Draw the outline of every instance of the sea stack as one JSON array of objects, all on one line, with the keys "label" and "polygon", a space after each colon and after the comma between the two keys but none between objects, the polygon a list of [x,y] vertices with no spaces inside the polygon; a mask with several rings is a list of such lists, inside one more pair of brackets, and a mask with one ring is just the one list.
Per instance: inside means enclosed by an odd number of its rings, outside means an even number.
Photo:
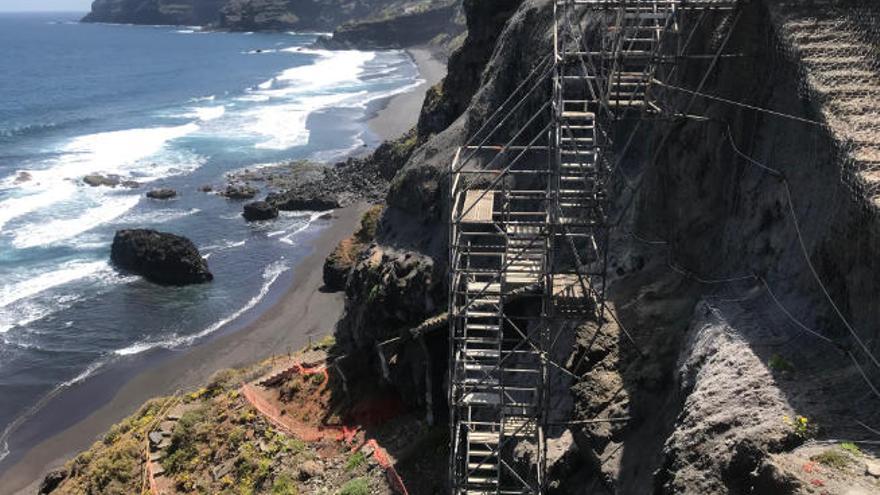
[{"label": "sea stack", "polygon": [[168,285],[184,285],[208,282],[214,279],[208,268],[207,261],[202,257],[194,244],[187,238],[173,234],[144,229],[117,230],[111,249],[111,259],[116,266],[140,275],[153,282]]}]

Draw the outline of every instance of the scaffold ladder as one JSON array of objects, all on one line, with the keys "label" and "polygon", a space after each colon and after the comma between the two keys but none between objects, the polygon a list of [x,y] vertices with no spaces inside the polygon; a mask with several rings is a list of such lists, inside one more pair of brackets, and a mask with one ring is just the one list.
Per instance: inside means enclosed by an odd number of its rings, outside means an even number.
[{"label": "scaffold ladder", "polygon": [[[667,34],[677,31],[679,11],[735,4],[735,0],[558,0],[553,3],[554,29],[553,53],[538,65],[509,98],[456,154],[451,167],[449,242],[449,327],[450,487],[454,495],[533,494],[545,492],[547,412],[549,374],[555,366],[550,353],[555,329],[571,327],[559,323],[603,318],[607,262],[609,181],[613,150],[612,128],[619,119],[660,113],[652,92]],[[539,98],[549,80],[553,96],[524,119],[525,102]],[[511,136],[500,133],[515,118],[524,121]],[[583,32],[589,22],[590,34]]]}]

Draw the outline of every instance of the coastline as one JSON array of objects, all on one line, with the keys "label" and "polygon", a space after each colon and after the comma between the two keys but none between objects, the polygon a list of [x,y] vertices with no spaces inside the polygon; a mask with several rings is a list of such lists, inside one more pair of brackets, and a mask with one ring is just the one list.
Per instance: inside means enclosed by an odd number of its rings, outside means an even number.
[{"label": "coastline", "polygon": [[[313,337],[318,338],[331,332],[343,309],[343,293],[323,293],[323,260],[341,240],[351,235],[368,205],[360,204],[334,211],[333,221],[310,242],[310,252],[293,269],[293,284],[275,304],[242,329],[212,338],[183,350],[159,350],[143,358],[151,362],[139,370],[125,365],[120,373],[107,373],[98,378],[92,388],[115,387],[115,393],[84,418],[30,447],[15,462],[0,474],[0,495],[35,493],[45,473],[62,465],[79,452],[87,448],[113,425],[136,411],[147,399],[203,384],[218,370],[243,366],[302,347]],[[84,409],[96,393],[69,390],[50,400],[44,409],[47,416],[64,420],[67,403]]]},{"label": "coastline", "polygon": [[[343,312],[343,293],[322,293],[324,259],[340,241],[353,233],[368,205],[361,204],[336,211],[330,224],[305,243],[309,253],[292,269],[292,284],[260,314],[234,328],[227,329],[188,348],[172,350],[158,349],[117,365],[49,399],[23,434],[27,448],[16,447],[15,457],[0,472],[0,495],[34,493],[47,472],[60,466],[81,451],[86,449],[113,425],[133,413],[148,399],[201,385],[217,370],[249,365],[269,357],[305,346],[311,337],[319,338],[331,331]],[[368,129],[383,141],[400,137],[416,125],[426,92],[446,75],[446,67],[428,48],[413,48],[406,51],[417,65],[424,83],[409,91],[387,98],[367,120]]]},{"label": "coastline", "polygon": [[406,51],[418,67],[421,77],[425,82],[412,90],[390,97],[375,114],[371,116],[367,124],[370,130],[382,140],[389,140],[398,138],[407,132],[417,124],[423,102],[427,91],[442,80],[446,75],[446,63],[436,58],[430,48],[422,47],[408,48]]}]

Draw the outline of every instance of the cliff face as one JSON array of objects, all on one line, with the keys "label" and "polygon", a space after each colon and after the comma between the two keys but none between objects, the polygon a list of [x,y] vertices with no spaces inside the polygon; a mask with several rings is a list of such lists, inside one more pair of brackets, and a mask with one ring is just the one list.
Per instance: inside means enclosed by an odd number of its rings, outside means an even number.
[{"label": "cliff face", "polygon": [[157,25],[203,25],[215,23],[219,20],[219,13],[221,8],[228,0],[95,0],[92,5],[92,10],[82,21],[87,22],[100,22]]},{"label": "cliff face", "polygon": [[[873,261],[880,252],[880,222],[865,190],[863,165],[826,119],[848,87],[817,87],[810,68],[819,38],[789,33],[806,25],[839,24],[857,3],[846,1],[807,4],[764,0],[745,3],[739,15],[711,14],[697,29],[689,49],[693,54],[726,54],[715,63],[705,57],[689,60],[664,79],[670,84],[722,98],[705,98],[675,89],[657,90],[667,118],[643,122],[626,150],[630,128],[622,122],[617,129],[621,166],[615,174],[610,304],[628,332],[614,323],[581,325],[572,351],[581,380],[572,387],[574,420],[621,418],[572,428],[557,437],[573,439],[552,469],[553,485],[561,493],[582,493],[585,485],[595,493],[645,493],[650,486],[658,493],[800,493],[813,482],[799,468],[811,460],[804,443],[808,437],[851,438],[868,434],[858,424],[880,423],[880,403],[860,373],[878,383],[880,374],[865,351],[880,354],[880,267]],[[454,153],[544,56],[550,48],[550,0],[527,0],[520,2],[465,2],[470,34],[462,49],[450,58],[447,81],[428,94],[417,131],[419,146],[394,178],[376,244],[365,250],[349,281],[346,318],[339,327],[340,342],[349,350],[373,356],[373,344],[417,326],[422,318],[445,310],[447,171]],[[424,397],[426,354],[413,343],[396,348],[388,379],[409,397]],[[875,64],[856,68],[835,43],[821,67],[877,77]],[[444,378],[445,329],[430,337],[433,384]],[[861,473],[841,485],[877,489]],[[799,416],[819,427],[800,427],[783,419]],[[871,22],[875,33],[878,16],[862,15],[859,22]],[[403,287],[406,298],[382,299]],[[442,394],[434,392],[434,406],[442,412]],[[865,107],[862,120],[871,120],[872,104]],[[525,121],[517,114],[511,128]]]},{"label": "cliff face", "polygon": [[460,1],[452,0],[413,9],[386,9],[378,15],[366,20],[347,23],[337,29],[325,43],[332,47],[369,49],[386,48],[397,48],[432,43],[441,44],[450,42],[463,32],[464,28],[460,23]]},{"label": "cliff face", "polygon": [[[102,22],[144,24],[201,25],[240,31],[281,30],[317,30],[330,31],[345,23],[358,20],[396,17],[399,13],[405,17],[438,5],[449,5],[451,1],[419,0],[94,0],[91,13],[84,17],[83,22]],[[395,24],[395,33],[413,38],[407,22]]]}]

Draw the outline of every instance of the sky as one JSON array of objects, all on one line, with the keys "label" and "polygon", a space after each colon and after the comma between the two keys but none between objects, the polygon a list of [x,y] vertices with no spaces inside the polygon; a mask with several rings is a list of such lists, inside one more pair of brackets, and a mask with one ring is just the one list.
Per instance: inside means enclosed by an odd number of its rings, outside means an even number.
[{"label": "sky", "polygon": [[0,12],[46,11],[89,11],[92,0],[0,0]]}]

